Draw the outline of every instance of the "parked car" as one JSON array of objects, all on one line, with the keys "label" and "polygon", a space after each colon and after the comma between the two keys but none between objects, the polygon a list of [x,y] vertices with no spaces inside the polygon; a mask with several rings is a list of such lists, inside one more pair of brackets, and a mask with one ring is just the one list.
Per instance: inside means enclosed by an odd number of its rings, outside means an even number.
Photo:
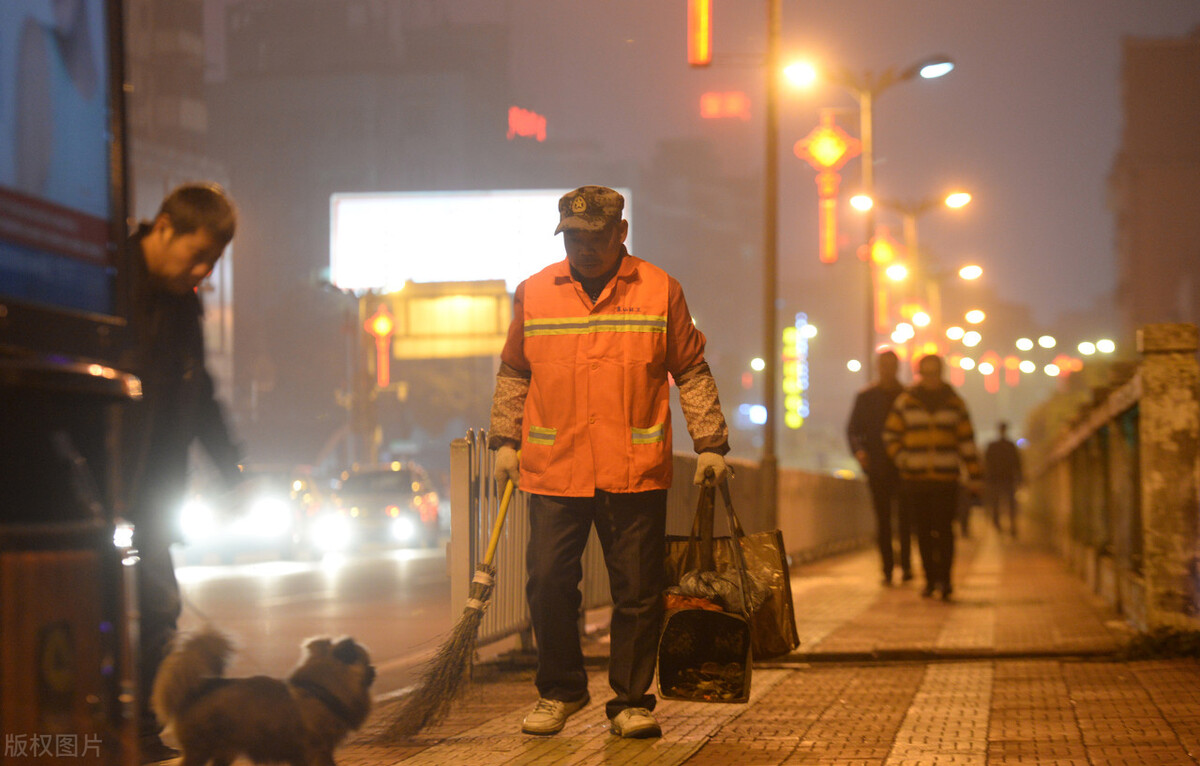
[{"label": "parked car", "polygon": [[211,483],[193,491],[180,510],[179,522],[183,538],[185,559],[202,558],[214,553],[221,561],[230,562],[237,554],[274,554],[280,558],[291,559],[310,550],[309,523],[323,506],[322,496],[311,476],[305,470],[292,467],[257,465],[242,466],[243,485],[232,492]]},{"label": "parked car", "polygon": [[408,547],[421,545],[431,547],[437,544],[440,535],[439,496],[427,472],[417,463],[395,461],[381,466],[357,467],[343,472],[325,511],[313,519],[310,527],[313,544],[327,551],[369,545],[399,546]]}]

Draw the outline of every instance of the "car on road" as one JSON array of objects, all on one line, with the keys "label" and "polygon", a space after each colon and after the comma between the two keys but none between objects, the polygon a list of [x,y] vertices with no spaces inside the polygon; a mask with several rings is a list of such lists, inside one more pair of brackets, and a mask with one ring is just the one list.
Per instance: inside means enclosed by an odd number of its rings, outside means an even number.
[{"label": "car on road", "polygon": [[223,563],[231,562],[240,555],[265,556],[289,559],[305,554],[311,549],[309,523],[324,505],[324,498],[313,478],[306,470],[288,466],[243,465],[241,486],[228,492],[216,482],[209,482],[191,492],[180,510],[179,525],[183,542],[181,557],[187,561],[201,561],[214,556]]},{"label": "car on road", "polygon": [[439,496],[426,470],[414,462],[395,461],[382,465],[352,468],[342,473],[324,511],[311,520],[310,529],[313,545],[325,550],[334,550],[369,546],[432,547],[438,543],[440,535]]}]

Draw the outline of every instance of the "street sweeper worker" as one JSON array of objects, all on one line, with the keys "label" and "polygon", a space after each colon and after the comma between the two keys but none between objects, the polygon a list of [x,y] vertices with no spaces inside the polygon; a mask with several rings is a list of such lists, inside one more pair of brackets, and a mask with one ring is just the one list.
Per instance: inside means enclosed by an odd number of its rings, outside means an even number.
[{"label": "street sweeper worker", "polygon": [[725,478],[728,429],[720,408],[716,384],[704,358],[705,337],[694,325],[679,283],[663,270],[629,253],[624,244],[628,231],[622,194],[604,186],[583,186],[560,197],[558,233],[563,233],[566,258],[528,278],[515,289],[513,317],[502,354],[492,406],[489,446],[497,450],[495,477],[502,485],[509,480],[529,494],[530,532],[527,559],[527,596],[538,653],[536,684],[541,698],[522,723],[525,734],[554,734],[590,700],[578,629],[582,553],[593,524],[603,547],[613,601],[609,681],[615,696],[605,705],[614,735],[638,738],[662,735],[653,713],[656,697],[650,693],[663,614],[666,494],[672,479],[672,438],[668,381],[674,378],[698,459],[694,482],[716,484]]}]

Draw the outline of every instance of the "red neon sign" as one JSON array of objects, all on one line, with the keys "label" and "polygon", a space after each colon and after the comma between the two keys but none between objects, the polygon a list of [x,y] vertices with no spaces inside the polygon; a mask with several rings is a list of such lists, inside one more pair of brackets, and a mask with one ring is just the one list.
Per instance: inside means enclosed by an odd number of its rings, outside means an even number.
[{"label": "red neon sign", "polygon": [[702,94],[700,98],[700,116],[704,119],[714,119],[737,118],[747,122],[750,118],[750,102],[748,97],[744,92],[738,91],[719,92],[714,90]]},{"label": "red neon sign", "polygon": [[533,137],[540,143],[546,139],[546,128],[547,122],[546,117],[535,112],[515,106],[510,106],[508,112],[508,126],[507,139],[512,141],[516,137]]}]

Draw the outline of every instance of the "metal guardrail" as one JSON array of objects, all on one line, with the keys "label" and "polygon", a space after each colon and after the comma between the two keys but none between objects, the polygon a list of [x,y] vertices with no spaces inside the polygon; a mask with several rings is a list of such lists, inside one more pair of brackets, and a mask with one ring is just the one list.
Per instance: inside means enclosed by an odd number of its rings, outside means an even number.
[{"label": "metal guardrail", "polygon": [[[487,433],[482,430],[468,432],[467,437],[454,440],[451,445],[451,540],[449,558],[451,581],[451,609],[456,618],[466,601],[471,578],[484,555],[498,514],[502,489],[492,480],[495,453],[486,447]],[[490,603],[481,622],[477,642],[483,645],[519,634],[524,648],[532,646],[530,619],[524,590],[529,518],[528,495],[518,490],[512,496],[493,562],[497,572]],[[582,609],[588,610],[606,606],[611,602],[607,575],[599,542],[593,529],[583,555]]]}]

